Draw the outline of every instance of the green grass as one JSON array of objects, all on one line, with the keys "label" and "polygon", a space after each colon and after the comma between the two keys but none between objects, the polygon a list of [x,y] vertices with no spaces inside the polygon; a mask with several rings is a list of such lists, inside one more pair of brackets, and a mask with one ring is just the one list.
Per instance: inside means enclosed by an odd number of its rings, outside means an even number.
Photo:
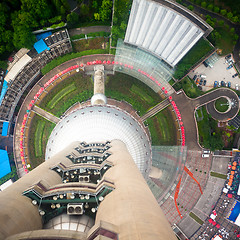
[{"label": "green grass", "polygon": [[54,123],[50,122],[43,118],[37,115],[35,115],[32,119],[29,134],[29,147],[28,145],[29,153],[29,159],[31,159],[31,167],[34,168],[40,164],[44,162],[45,156],[45,152],[47,141],[55,125]]},{"label": "green grass", "polygon": [[[40,102],[39,107],[49,112],[58,117],[59,117],[70,107],[77,102],[82,102],[87,100],[92,97],[93,91],[93,83],[90,76],[84,74],[84,73],[80,72],[70,77],[69,77],[61,82],[54,88],[49,92],[47,96],[45,96],[43,100]],[[52,108],[50,104],[51,102],[54,103],[54,107]],[[63,93],[65,92],[66,94]]]},{"label": "green grass", "polygon": [[197,121],[199,138],[199,142],[202,147],[209,149],[212,151],[217,150],[215,149],[219,150],[223,149],[222,132],[222,131],[219,127],[218,129],[217,121],[215,120],[207,113],[205,105],[202,109],[203,117],[201,121]]},{"label": "green grass", "polygon": [[72,40],[76,40],[80,39],[85,38],[85,34],[80,34],[72,36],[69,38]]},{"label": "green grass", "polygon": [[147,120],[148,126],[151,133],[152,143],[152,145],[158,146],[159,145],[163,145],[167,146],[172,145],[177,145],[176,124],[177,123],[173,120],[175,119],[171,117],[171,109],[166,108],[156,115],[152,117],[153,118]]},{"label": "green grass", "polygon": [[35,134],[34,140],[35,152],[35,156],[38,157],[42,156],[42,143],[41,145],[43,132],[45,125],[45,121],[38,121]]},{"label": "green grass", "polygon": [[139,95],[140,98],[150,104],[152,104],[153,100],[147,93],[146,95],[146,92],[142,89],[135,85],[132,85],[131,89],[130,89],[132,93]]},{"label": "green grass", "polygon": [[234,41],[232,35],[228,32],[230,31],[225,30],[224,27],[217,27],[216,30],[221,36],[221,38],[216,40],[215,45],[217,47],[221,49],[222,49],[222,54],[224,55],[229,53],[233,51],[234,45]]},{"label": "green grass", "polygon": [[187,75],[188,70],[201,59],[205,56],[212,50],[214,49],[210,44],[208,41],[203,38],[201,38],[191,49],[181,60],[177,65],[176,68],[174,75],[175,78],[178,79],[182,78],[186,73]]},{"label": "green grass", "polygon": [[228,105],[228,100],[226,98],[222,97],[220,98],[215,101],[215,105],[216,109],[220,112],[225,112],[227,111],[229,106]]},{"label": "green grass", "polygon": [[211,176],[223,179],[227,179],[227,175],[215,172],[212,172],[211,170],[210,174]]},{"label": "green grass", "polygon": [[195,221],[201,225],[205,222],[202,220],[196,215],[192,212],[191,213],[190,211],[189,216],[195,220]]},{"label": "green grass", "polygon": [[93,50],[88,50],[80,52],[66,54],[63,56],[59,56],[61,57],[56,58],[49,63],[44,66],[41,70],[41,73],[44,75],[59,65],[65,62],[75,58],[81,57],[86,55],[103,54],[107,54],[108,52],[108,50],[106,49],[95,49]]},{"label": "green grass", "polygon": [[[151,108],[161,101],[161,97],[146,85],[140,81],[132,77],[131,76],[116,72],[115,75],[108,76],[105,89],[105,93],[107,97],[110,97],[120,101],[124,100],[131,104],[139,113],[141,115],[145,114],[147,110]],[[144,100],[148,98],[148,101]]]},{"label": "green grass", "polygon": [[67,95],[74,91],[75,89],[76,91],[76,87],[74,83],[70,84],[72,85],[69,85],[65,88],[64,88],[55,95],[52,99],[47,105],[48,108],[53,109],[58,102]]},{"label": "green grass", "polygon": [[196,85],[193,80],[188,77],[185,77],[185,78],[181,80],[182,84],[182,87],[187,96],[191,98],[195,98],[201,96],[203,93]]}]

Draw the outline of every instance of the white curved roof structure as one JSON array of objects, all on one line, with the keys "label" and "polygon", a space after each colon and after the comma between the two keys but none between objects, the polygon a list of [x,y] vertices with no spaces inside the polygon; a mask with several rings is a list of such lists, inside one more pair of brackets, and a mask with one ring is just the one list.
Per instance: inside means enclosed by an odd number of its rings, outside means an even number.
[{"label": "white curved roof structure", "polygon": [[65,148],[71,143],[75,141],[85,141],[86,143],[103,142],[110,141],[116,139],[123,141],[126,145],[130,153],[141,172],[144,173],[151,164],[151,145],[148,137],[145,131],[135,119],[127,113],[115,108],[111,106],[92,106],[80,109],[72,113],[60,121],[53,130],[47,143],[45,159],[47,160]]},{"label": "white curved roof structure", "polygon": [[198,19],[193,14],[189,14],[186,10],[171,1],[163,0],[158,0],[157,2],[149,0],[133,0],[131,12],[125,37],[124,42],[137,46],[156,55],[166,61],[170,66],[174,67],[182,58],[204,34],[209,28],[209,26]]}]

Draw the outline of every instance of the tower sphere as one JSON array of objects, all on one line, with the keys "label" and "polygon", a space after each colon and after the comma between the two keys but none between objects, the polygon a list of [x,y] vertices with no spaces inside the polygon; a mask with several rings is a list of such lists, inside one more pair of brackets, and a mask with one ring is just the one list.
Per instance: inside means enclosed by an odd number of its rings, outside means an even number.
[{"label": "tower sphere", "polygon": [[151,147],[150,140],[145,130],[136,119],[126,112],[110,105],[101,106],[95,105],[76,110],[62,119],[61,119],[52,132],[48,141],[46,149],[45,160],[47,160],[65,148],[71,143],[75,141],[83,141],[89,143],[110,141],[116,139],[123,141],[126,145],[128,150],[135,162],[141,172],[145,175],[151,167]]}]

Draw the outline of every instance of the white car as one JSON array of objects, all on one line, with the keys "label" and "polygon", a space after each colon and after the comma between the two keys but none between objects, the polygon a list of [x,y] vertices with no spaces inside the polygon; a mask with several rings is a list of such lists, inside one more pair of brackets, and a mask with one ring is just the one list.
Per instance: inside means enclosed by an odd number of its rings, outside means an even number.
[{"label": "white car", "polygon": [[239,85],[237,83],[235,86],[236,91],[237,90],[239,90]]}]

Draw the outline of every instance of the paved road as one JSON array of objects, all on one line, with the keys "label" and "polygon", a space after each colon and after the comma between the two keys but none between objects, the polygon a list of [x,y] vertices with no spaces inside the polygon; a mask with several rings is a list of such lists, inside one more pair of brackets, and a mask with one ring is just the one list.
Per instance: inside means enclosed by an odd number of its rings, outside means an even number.
[{"label": "paved road", "polygon": [[195,150],[202,150],[199,144],[198,133],[197,123],[195,117],[195,112],[196,108],[210,103],[215,101],[214,100],[222,96],[232,99],[236,102],[236,106],[226,113],[221,114],[214,109],[210,109],[212,110],[211,114],[213,118],[223,121],[233,117],[236,115],[239,109],[239,102],[238,97],[235,92],[229,89],[225,88],[220,88],[213,91],[195,99],[191,99],[186,96],[184,92],[177,94],[176,93],[172,95],[174,101],[175,101],[182,116],[182,120],[184,125],[185,131],[186,145],[188,149]]},{"label": "paved road", "polygon": [[78,28],[70,29],[69,31],[69,35],[72,36],[82,34],[86,34],[94,32],[102,32],[100,31],[107,32],[111,32],[111,27],[109,26],[89,26],[91,27],[86,27]]},{"label": "paved road", "polygon": [[[237,114],[239,110],[239,100],[237,95],[235,92],[228,88],[219,88],[198,98],[193,100],[195,107],[198,107],[203,105],[207,105],[207,110],[212,117],[217,120],[222,121],[226,121],[235,117]],[[221,113],[216,110],[215,105],[215,100],[221,97],[223,96],[229,99],[233,104],[230,109],[230,110],[225,113]]]}]

